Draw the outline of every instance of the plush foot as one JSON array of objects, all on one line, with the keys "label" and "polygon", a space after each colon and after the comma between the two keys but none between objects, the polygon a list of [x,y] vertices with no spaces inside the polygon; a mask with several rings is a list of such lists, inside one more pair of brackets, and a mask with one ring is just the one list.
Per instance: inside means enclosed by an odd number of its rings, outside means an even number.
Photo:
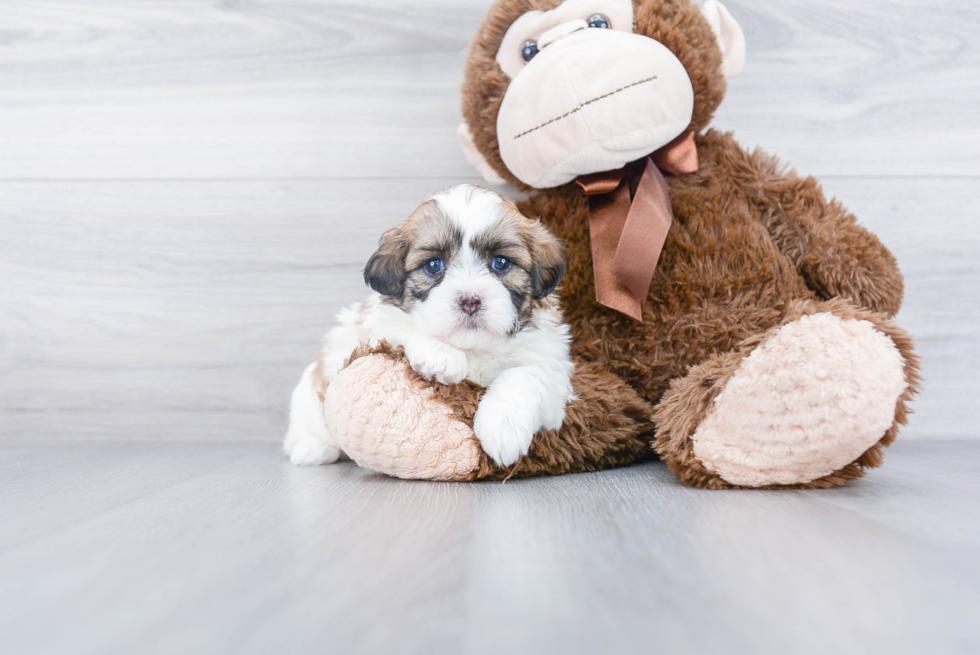
[{"label": "plush foot", "polygon": [[674,384],[657,409],[657,448],[681,479],[696,486],[834,486],[862,474],[858,465],[876,465],[878,461],[858,461],[879,442],[893,439],[897,423],[904,418],[904,403],[915,375],[909,343],[905,356],[896,341],[871,321],[842,317],[829,312],[800,316],[776,330],[749,353],[737,352],[717,356]]}]

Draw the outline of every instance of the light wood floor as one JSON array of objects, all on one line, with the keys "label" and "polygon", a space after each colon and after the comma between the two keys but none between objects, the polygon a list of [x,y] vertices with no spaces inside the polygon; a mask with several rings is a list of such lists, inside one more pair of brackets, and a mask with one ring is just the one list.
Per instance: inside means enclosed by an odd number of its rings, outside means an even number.
[{"label": "light wood floor", "polygon": [[729,0],[726,4],[747,31],[747,71],[732,83],[714,125],[818,178],[896,253],[907,280],[906,302],[898,322],[915,336],[926,376],[914,417],[880,472],[841,490],[800,493],[707,493],[679,487],[660,463],[589,475],[485,485],[412,484],[373,475],[348,464],[317,469],[292,469],[278,455],[290,389],[337,310],[365,294],[359,274],[379,235],[437,188],[478,179],[458,150],[455,134],[465,49],[489,0],[176,0],[0,0],[0,653],[442,652],[980,653],[980,440],[980,301],[980,3],[960,0]]},{"label": "light wood floor", "polygon": [[319,468],[291,467],[271,444],[5,442],[0,450],[0,625],[3,653],[427,653],[688,653],[761,654],[856,653],[980,653],[980,504],[980,442],[897,443],[884,468],[841,490],[801,492],[713,492],[683,488],[660,462],[592,474],[499,483],[451,484],[400,481],[365,471],[348,462]]}]

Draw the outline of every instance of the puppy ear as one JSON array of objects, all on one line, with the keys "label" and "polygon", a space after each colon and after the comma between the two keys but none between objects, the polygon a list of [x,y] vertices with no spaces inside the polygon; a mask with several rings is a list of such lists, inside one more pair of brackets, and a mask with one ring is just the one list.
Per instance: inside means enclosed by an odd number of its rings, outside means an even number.
[{"label": "puppy ear", "polygon": [[562,242],[537,221],[532,221],[529,226],[526,236],[533,263],[531,272],[532,292],[533,297],[540,300],[553,292],[564,276],[566,267]]},{"label": "puppy ear", "polygon": [[405,268],[405,260],[409,247],[408,240],[400,226],[387,230],[381,237],[378,250],[371,256],[364,270],[364,280],[369,287],[383,296],[400,296],[404,291],[406,273]]},{"label": "puppy ear", "polygon": [[716,0],[709,0],[702,7],[702,11],[709,23],[715,35],[723,56],[722,70],[726,79],[730,79],[741,73],[744,67],[746,59],[746,40],[742,29],[724,5]]}]

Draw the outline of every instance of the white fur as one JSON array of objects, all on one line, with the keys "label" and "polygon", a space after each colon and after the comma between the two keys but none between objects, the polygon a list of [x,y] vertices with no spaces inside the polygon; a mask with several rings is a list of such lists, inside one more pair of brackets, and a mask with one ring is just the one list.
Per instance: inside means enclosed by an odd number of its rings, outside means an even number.
[{"label": "white fur", "polygon": [[296,465],[315,465],[332,463],[340,457],[341,449],[334,442],[323,420],[323,403],[316,392],[313,377],[315,363],[306,368],[299,383],[292,394],[289,426],[284,442],[284,449],[290,457],[290,461]]},{"label": "white fur", "polygon": [[[524,328],[514,332],[519,317],[507,289],[470,248],[470,240],[491,225],[501,202],[500,196],[465,184],[432,197],[463,231],[463,247],[447,269],[442,282],[408,312],[385,303],[377,293],[339,313],[337,326],[328,334],[319,360],[328,383],[340,372],[347,357],[361,344],[375,346],[383,340],[403,348],[414,370],[427,379],[450,385],[467,379],[488,388],[476,413],[474,430],[486,453],[501,465],[508,466],[527,453],[534,433],[541,429],[559,429],[564,419],[566,403],[573,397],[569,331],[557,309],[539,309]],[[315,364],[308,366],[293,394],[289,429],[283,447],[294,464],[327,464],[337,460],[341,450],[328,432],[313,377]],[[460,293],[478,293],[483,301],[476,322],[461,311],[457,300]]]}]

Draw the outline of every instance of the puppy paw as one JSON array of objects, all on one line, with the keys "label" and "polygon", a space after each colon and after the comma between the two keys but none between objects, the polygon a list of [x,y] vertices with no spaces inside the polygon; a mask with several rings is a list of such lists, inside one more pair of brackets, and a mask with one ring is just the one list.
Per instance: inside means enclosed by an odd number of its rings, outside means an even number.
[{"label": "puppy paw", "polygon": [[480,403],[474,419],[474,431],[485,452],[500,466],[510,466],[527,454],[533,437],[538,428],[539,421],[532,413],[524,411],[503,399],[486,395]]},{"label": "puppy paw", "polygon": [[440,342],[433,342],[422,346],[410,347],[406,348],[406,355],[414,370],[425,379],[438,382],[445,385],[452,385],[460,383],[468,374],[468,366],[465,353],[458,349]]},{"label": "puppy paw", "polygon": [[291,464],[299,466],[312,466],[330,464],[338,460],[341,454],[340,449],[317,438],[305,438],[294,443],[289,454]]}]

